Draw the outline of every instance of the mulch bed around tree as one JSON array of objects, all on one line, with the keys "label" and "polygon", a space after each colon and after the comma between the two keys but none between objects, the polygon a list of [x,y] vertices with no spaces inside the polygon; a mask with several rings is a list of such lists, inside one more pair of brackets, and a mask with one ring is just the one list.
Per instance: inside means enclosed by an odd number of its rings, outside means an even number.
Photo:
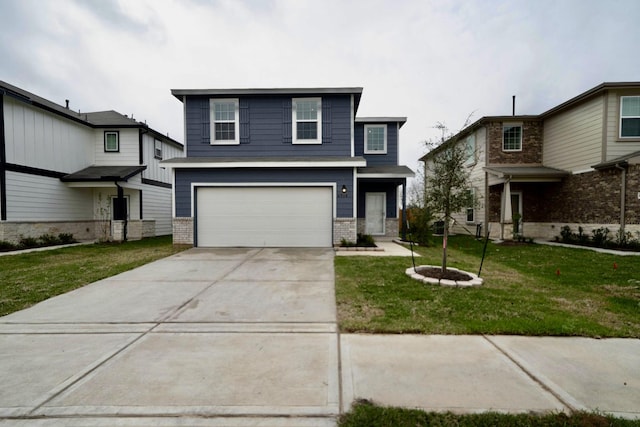
[{"label": "mulch bed around tree", "polygon": [[462,272],[453,270],[449,270],[447,269],[443,276],[441,268],[426,267],[416,268],[416,273],[426,277],[428,277],[439,279],[444,279],[456,281],[468,281],[472,280],[472,277]]}]

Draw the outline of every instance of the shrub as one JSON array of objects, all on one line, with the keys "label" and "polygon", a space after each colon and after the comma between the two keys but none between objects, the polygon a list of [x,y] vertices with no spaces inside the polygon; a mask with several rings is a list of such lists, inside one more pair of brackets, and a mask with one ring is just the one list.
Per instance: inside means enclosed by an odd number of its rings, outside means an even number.
[{"label": "shrub", "polygon": [[69,233],[60,233],[58,236],[60,243],[65,244],[77,243],[77,241],[73,236],[73,234]]},{"label": "shrub", "polygon": [[37,238],[29,237],[25,237],[21,236],[21,238],[19,242],[19,247],[24,248],[33,248],[38,247],[40,246]]},{"label": "shrub", "polygon": [[408,212],[408,220],[409,224],[408,233],[408,238],[423,246],[429,246],[431,242],[433,233],[432,226],[432,221],[433,217],[427,208],[411,208]]},{"label": "shrub", "polygon": [[17,249],[17,245],[13,243],[8,241],[0,240],[0,251],[9,251]]},{"label": "shrub", "polygon": [[56,236],[49,234],[42,234],[37,240],[44,246],[51,246],[60,244],[60,239]]},{"label": "shrub", "polygon": [[344,238],[343,239],[342,237],[340,246],[343,247],[355,247],[356,245],[357,244]]},{"label": "shrub", "polygon": [[606,227],[601,227],[592,231],[593,236],[592,239],[593,244],[597,247],[604,247],[608,245],[611,240],[609,236],[609,229]]},{"label": "shrub", "polygon": [[571,229],[568,225],[566,225],[561,228],[560,236],[561,234],[561,241],[564,243],[573,243],[574,241],[574,235]]},{"label": "shrub", "polygon": [[357,236],[357,240],[356,245],[362,247],[376,247],[374,238],[370,235],[358,233]]}]

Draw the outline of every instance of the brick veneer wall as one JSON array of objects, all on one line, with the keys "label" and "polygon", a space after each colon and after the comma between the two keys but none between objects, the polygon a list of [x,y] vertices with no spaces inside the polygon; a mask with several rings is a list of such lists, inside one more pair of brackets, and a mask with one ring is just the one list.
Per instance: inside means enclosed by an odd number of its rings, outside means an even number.
[{"label": "brick veneer wall", "polygon": [[357,241],[357,224],[355,218],[335,218],[333,225],[333,245],[340,245],[341,241],[343,238],[348,241],[353,242]]},{"label": "brick veneer wall", "polygon": [[502,150],[503,138],[503,122],[491,122],[487,124],[487,137],[489,154],[488,159],[490,164],[542,164],[542,142],[543,134],[542,123],[535,121],[522,121],[522,151],[505,152]]},{"label": "brick veneer wall", "polygon": [[[621,171],[614,168],[568,176],[560,183],[512,183],[511,191],[523,191],[523,219],[525,223],[553,223],[561,226],[567,224],[589,224],[596,225],[619,224],[620,212]],[[640,224],[640,201],[637,196],[640,191],[640,165],[630,165],[627,172],[625,207],[625,223],[630,226]],[[491,186],[489,193],[489,221],[500,222],[500,216],[502,185]]]},{"label": "brick veneer wall", "polygon": [[194,226],[192,217],[175,217],[172,222],[173,228],[173,243],[183,245],[194,245]]}]

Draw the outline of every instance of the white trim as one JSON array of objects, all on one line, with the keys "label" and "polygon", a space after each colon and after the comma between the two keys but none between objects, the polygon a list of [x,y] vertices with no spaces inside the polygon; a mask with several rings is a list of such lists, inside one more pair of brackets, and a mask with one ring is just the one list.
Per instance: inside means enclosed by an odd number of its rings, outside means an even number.
[{"label": "white trim", "polygon": [[187,108],[186,95],[182,95],[183,113],[183,141],[185,145],[184,144],[183,150],[186,149],[187,137]]},{"label": "white trim", "polygon": [[[240,121],[239,112],[239,98],[210,98],[210,145],[239,145],[239,119]],[[235,140],[215,140],[215,126],[216,122],[215,117],[215,103],[234,103],[234,132]],[[217,123],[231,123],[231,121],[220,121]]]},{"label": "white trim", "polygon": [[[322,144],[322,97],[304,97],[302,98],[292,98],[292,144],[297,144],[301,145],[308,144]],[[317,115],[315,121],[309,120],[297,120],[297,101],[315,101],[317,104]],[[317,132],[316,139],[297,139],[297,125],[298,121],[309,123],[315,122],[317,126]]]},{"label": "white trim", "polygon": [[262,182],[252,182],[240,183],[236,182],[230,183],[222,183],[218,182],[214,183],[208,182],[191,182],[191,217],[194,217],[195,208],[195,189],[198,187],[331,187],[333,195],[332,198],[333,220],[337,219],[337,182],[332,182],[272,182],[268,183]]},{"label": "white trim", "polygon": [[[374,154],[387,155],[387,124],[364,124],[364,154]],[[368,147],[368,132],[367,134],[369,128],[378,128],[383,127],[383,150],[370,150]]]},{"label": "white trim", "polygon": [[171,180],[172,184],[171,193],[172,214],[172,218],[176,218],[176,178],[175,169],[171,169]]},{"label": "white trim", "polygon": [[[502,147],[501,147],[503,152],[519,152],[523,151],[523,129],[524,131],[522,122],[514,123],[507,123],[503,122],[502,127]],[[505,144],[504,135],[505,127],[520,127],[520,148],[518,149],[505,149]]]},{"label": "white trim", "polygon": [[[619,129],[618,136],[619,139],[627,140],[640,138],[640,135],[622,136],[622,123],[623,117],[622,113],[623,105],[623,98],[640,98],[640,96],[636,95],[627,95],[625,96],[620,96],[620,101],[618,129]],[[638,116],[626,116],[623,118],[634,119],[640,119],[640,115]]]},{"label": "white trim", "polygon": [[224,162],[226,161],[214,162],[195,162],[191,163],[175,162],[163,162],[162,166],[172,168],[216,168],[286,168],[305,167],[309,168],[342,167],[366,167],[366,160],[362,160],[346,161],[345,162],[337,161],[279,161],[275,162],[261,161]]},{"label": "white trim", "polygon": [[409,174],[405,174],[383,173],[372,173],[368,174],[366,173],[357,174],[359,178],[411,178],[415,177],[415,174],[407,175]]},{"label": "white trim", "polygon": [[357,209],[358,193],[357,182],[358,176],[357,169],[355,166],[353,169],[353,197],[353,207],[352,216],[353,218],[357,218]]},{"label": "white trim", "polygon": [[354,108],[355,104],[354,100],[354,96],[352,93],[350,101],[351,122],[350,127],[351,149],[351,157],[355,157],[355,113]]}]

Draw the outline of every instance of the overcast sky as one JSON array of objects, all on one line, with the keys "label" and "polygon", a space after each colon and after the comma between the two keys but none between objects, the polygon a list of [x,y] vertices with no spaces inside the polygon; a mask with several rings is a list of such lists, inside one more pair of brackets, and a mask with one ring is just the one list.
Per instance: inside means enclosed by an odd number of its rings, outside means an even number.
[{"label": "overcast sky", "polygon": [[441,121],[452,131],[458,131],[471,112],[473,122],[483,116],[511,114],[511,96],[516,95],[516,114],[538,114],[605,81],[640,81],[640,0],[467,0],[368,0],[356,1],[334,0],[0,0],[0,79],[63,105],[67,98],[74,110],[88,111],[115,110],[146,122],[153,128],[184,143],[182,104],[169,93],[172,88],[340,87],[362,86],[364,90],[357,116],[405,116],[409,119],[402,129],[400,162],[415,169],[424,150],[423,141],[441,135],[434,125]]}]

